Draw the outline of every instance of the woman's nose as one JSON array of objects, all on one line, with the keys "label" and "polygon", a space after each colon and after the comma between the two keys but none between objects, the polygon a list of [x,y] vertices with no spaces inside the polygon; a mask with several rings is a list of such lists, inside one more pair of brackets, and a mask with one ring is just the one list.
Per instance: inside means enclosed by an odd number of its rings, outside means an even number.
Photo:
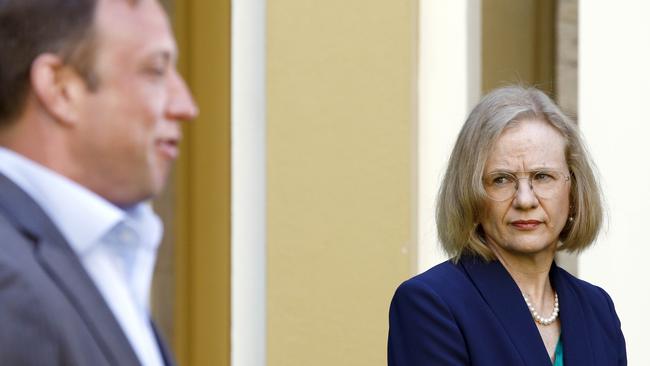
[{"label": "woman's nose", "polygon": [[515,207],[522,209],[535,208],[539,203],[529,178],[520,178],[515,195],[514,203]]}]

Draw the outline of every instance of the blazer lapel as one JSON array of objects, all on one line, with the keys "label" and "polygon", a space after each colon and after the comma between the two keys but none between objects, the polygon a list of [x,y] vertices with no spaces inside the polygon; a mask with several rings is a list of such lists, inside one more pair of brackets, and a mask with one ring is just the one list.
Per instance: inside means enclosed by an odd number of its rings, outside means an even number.
[{"label": "blazer lapel", "polygon": [[461,264],[468,274],[470,278],[509,336],[512,343],[520,355],[523,363],[529,366],[550,366],[551,362],[540,335],[516,284],[499,261],[486,262],[476,256],[461,257]]},{"label": "blazer lapel", "polygon": [[592,345],[590,341],[590,335],[586,327],[587,321],[578,296],[568,282],[564,273],[553,263],[550,274],[551,281],[554,287],[557,292],[560,306],[560,316],[562,331],[562,339],[564,350],[564,363],[568,365],[597,365],[598,363],[594,358],[594,354]]},{"label": "blazer lapel", "polygon": [[0,173],[0,209],[12,223],[22,232],[35,241],[35,252],[38,259],[53,281],[61,290],[83,319],[110,363],[117,365],[140,365],[139,361],[127,339],[101,294],[83,267],[77,256],[67,243],[59,231],[39,206],[23,191],[6,177]]}]

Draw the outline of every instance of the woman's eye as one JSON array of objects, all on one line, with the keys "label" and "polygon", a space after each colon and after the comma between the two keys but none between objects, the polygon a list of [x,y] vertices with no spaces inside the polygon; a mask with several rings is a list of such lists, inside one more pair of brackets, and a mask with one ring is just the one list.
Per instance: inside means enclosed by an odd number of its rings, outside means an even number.
[{"label": "woman's eye", "polygon": [[539,172],[534,175],[534,180],[539,181],[543,181],[541,182],[553,180],[554,178],[552,175],[546,172]]},{"label": "woman's eye", "polygon": [[493,177],[492,184],[497,185],[505,185],[511,182],[512,180],[510,177],[504,175]]}]

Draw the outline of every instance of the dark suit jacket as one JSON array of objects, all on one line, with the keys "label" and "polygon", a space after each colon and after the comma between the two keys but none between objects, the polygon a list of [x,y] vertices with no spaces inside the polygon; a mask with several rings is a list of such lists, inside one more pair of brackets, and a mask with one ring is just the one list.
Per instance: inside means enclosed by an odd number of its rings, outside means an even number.
[{"label": "dark suit jacket", "polygon": [[[39,206],[23,191],[0,173],[0,365],[41,366],[57,365],[122,366],[141,365],[128,340],[111,311],[76,255],[56,227]],[[160,341],[166,363],[171,365],[171,358]]]},{"label": "dark suit jacket", "polygon": [[[550,366],[551,362],[535,324],[516,284],[498,260],[487,263],[475,257],[462,257],[458,264],[447,261],[403,283],[397,290],[391,303],[389,319],[388,366],[435,366],[459,365]],[[580,280],[553,264],[550,273],[551,282],[559,297],[562,342],[564,347],[564,364],[568,366],[614,366],[627,364],[625,343],[611,298],[602,289]]]}]

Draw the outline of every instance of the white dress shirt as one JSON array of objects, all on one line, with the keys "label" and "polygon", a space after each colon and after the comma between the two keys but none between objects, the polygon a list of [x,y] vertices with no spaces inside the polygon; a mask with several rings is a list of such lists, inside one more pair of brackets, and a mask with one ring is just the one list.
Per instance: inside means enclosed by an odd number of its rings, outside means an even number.
[{"label": "white dress shirt", "polygon": [[81,262],[112,311],[142,364],[148,366],[162,366],[164,362],[149,319],[149,292],[157,251],[162,235],[162,224],[148,203],[141,203],[128,210],[122,210],[86,188],[10,150],[0,147],[0,172],[24,190],[47,214],[79,257]]}]

